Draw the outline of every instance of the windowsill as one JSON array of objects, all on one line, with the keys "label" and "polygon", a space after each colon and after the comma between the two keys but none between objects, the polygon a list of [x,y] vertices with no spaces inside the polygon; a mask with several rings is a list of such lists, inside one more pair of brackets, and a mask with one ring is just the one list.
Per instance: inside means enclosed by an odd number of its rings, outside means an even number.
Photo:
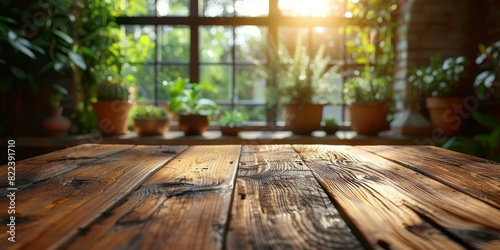
[{"label": "windowsill", "polygon": [[89,143],[116,144],[157,145],[206,145],[229,144],[293,144],[297,143],[304,144],[325,144],[348,145],[414,145],[418,143],[418,137],[397,135],[390,131],[383,132],[376,136],[361,136],[352,131],[339,131],[335,135],[327,135],[322,131],[315,131],[309,136],[294,135],[289,131],[274,131],[268,128],[265,128],[260,130],[240,132],[239,136],[224,136],[217,130],[206,131],[202,136],[184,136],[183,132],[179,131],[170,131],[164,135],[160,136],[138,136],[135,132],[131,131],[126,135],[118,136],[102,136],[98,133],[78,135],[72,135],[56,137],[25,137],[16,139],[16,146],[21,147],[66,147]]}]

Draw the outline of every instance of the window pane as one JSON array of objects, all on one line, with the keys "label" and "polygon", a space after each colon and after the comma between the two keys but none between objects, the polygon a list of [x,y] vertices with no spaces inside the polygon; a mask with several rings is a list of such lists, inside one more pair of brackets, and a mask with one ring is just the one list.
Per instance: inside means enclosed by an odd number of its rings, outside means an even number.
[{"label": "window pane", "polygon": [[189,7],[190,1],[188,0],[157,0],[157,15],[160,16],[188,16],[189,14]]},{"label": "window pane", "polygon": [[249,101],[252,103],[265,103],[266,97],[266,82],[265,78],[258,73],[257,66],[236,66],[236,102],[243,100],[245,101]]},{"label": "window pane", "polygon": [[190,57],[190,31],[189,27],[181,26],[162,26],[160,29],[160,41],[161,45],[160,50],[160,57],[159,61],[167,61],[184,62],[188,62]]},{"label": "window pane", "polygon": [[232,28],[223,26],[205,26],[200,28],[200,62],[231,62],[232,60],[231,45],[232,47],[233,41]]},{"label": "window pane", "polygon": [[237,111],[241,112],[247,115],[249,121],[266,121],[266,109],[264,105],[248,106],[238,106],[238,105],[235,107]]},{"label": "window pane", "polygon": [[231,66],[217,65],[204,65],[200,67],[200,82],[209,83],[213,84],[217,92],[208,94],[206,97],[211,99],[215,101],[224,102],[228,102],[231,100],[232,90],[231,84],[232,74]]},{"label": "window pane", "polygon": [[155,16],[155,0],[123,0],[119,1],[116,1],[117,6],[121,13],[121,15],[130,16]]},{"label": "window pane", "polygon": [[337,28],[316,27],[312,29],[312,50],[317,51],[320,46],[325,46],[325,51],[327,55],[329,55],[332,60],[343,60],[343,47],[341,34]]},{"label": "window pane", "polygon": [[207,17],[216,17],[221,16],[230,17],[234,16],[234,9],[233,0],[203,0],[203,15]]},{"label": "window pane", "polygon": [[236,0],[235,3],[235,10],[236,16],[257,17],[268,16],[269,14],[269,0]]},{"label": "window pane", "polygon": [[125,60],[130,63],[154,62],[155,58],[155,44],[156,34],[154,26],[148,25],[144,26],[136,25],[126,25],[124,27],[126,35],[126,39],[125,41],[126,45],[124,50],[125,54]]},{"label": "window pane", "polygon": [[317,17],[338,16],[343,15],[341,5],[338,0],[279,0],[278,5],[282,15],[287,16],[306,16]]},{"label": "window pane", "polygon": [[309,28],[284,27],[280,27],[278,31],[278,41],[286,46],[287,50],[293,55],[295,51],[296,44],[298,39],[300,38],[301,44],[304,46],[308,47],[309,41]]},{"label": "window pane", "polygon": [[236,48],[235,54],[237,62],[251,62],[254,60],[264,60],[266,56],[267,40],[267,27],[249,26],[240,26],[235,28],[235,32],[236,36],[235,40]]},{"label": "window pane", "polygon": [[154,92],[155,85],[154,76],[154,66],[150,65],[138,64],[137,65],[131,64],[124,64],[122,70],[124,76],[124,80],[128,83],[134,83],[136,87],[136,99],[140,101],[154,102],[154,97],[155,99]]}]

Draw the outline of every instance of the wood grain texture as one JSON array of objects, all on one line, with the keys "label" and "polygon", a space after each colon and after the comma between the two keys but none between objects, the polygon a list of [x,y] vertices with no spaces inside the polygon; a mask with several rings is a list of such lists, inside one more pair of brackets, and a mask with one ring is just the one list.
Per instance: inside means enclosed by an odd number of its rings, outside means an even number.
[{"label": "wood grain texture", "polygon": [[[16,197],[17,207],[16,243],[11,245],[11,249],[50,249],[59,248],[79,233],[81,229],[86,228],[133,191],[156,171],[180,152],[186,148],[182,146],[176,147],[137,146],[100,159],[88,162],[71,171],[54,177],[40,183],[35,184],[30,188],[18,193]],[[0,207],[7,207],[8,201],[2,197],[0,201]],[[6,249],[6,241],[1,241],[0,249]],[[6,214],[1,214],[2,218],[6,218]],[[33,189],[36,194],[31,193]]]},{"label": "wood grain texture", "polygon": [[312,174],[289,145],[273,146],[244,146],[240,160],[239,169],[231,213],[229,229],[225,249],[361,249],[361,244],[350,230],[315,179]]},{"label": "wood grain texture", "polygon": [[[32,158],[16,162],[16,187],[19,189],[44,180],[72,170],[93,161],[99,160],[108,156],[132,147],[132,145],[111,145],[85,144],[76,147],[68,148]],[[8,166],[4,165],[0,167],[0,176],[7,176]],[[7,186],[7,178],[0,178],[0,188],[3,188]]]},{"label": "wood grain texture", "polygon": [[396,162],[424,175],[437,180],[455,189],[473,196],[486,202],[500,209],[500,164],[475,157],[465,155],[436,147],[428,146],[400,147],[402,146],[382,146],[374,147],[364,146],[359,148],[361,148],[381,156],[389,160]]},{"label": "wood grain texture", "polygon": [[[356,230],[364,236],[372,248],[379,249],[474,249],[500,249],[500,220],[492,221],[492,218],[500,218],[500,210],[475,198],[455,190],[433,179],[427,177],[409,168],[395,163],[356,147],[340,146],[296,145],[294,146],[326,191],[342,209],[352,223],[356,226]],[[415,162],[419,159],[405,154],[408,162]]]},{"label": "wood grain texture", "polygon": [[146,182],[122,204],[118,204],[107,216],[88,228],[80,236],[65,247],[71,249],[93,248],[98,249],[222,249],[229,211],[236,172],[241,146],[237,145],[230,146],[192,146],[160,170]]}]

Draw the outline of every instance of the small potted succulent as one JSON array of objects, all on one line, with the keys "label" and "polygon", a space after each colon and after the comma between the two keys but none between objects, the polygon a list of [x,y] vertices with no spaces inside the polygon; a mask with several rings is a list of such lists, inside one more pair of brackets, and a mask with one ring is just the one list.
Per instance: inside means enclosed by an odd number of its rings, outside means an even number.
[{"label": "small potted succulent", "polygon": [[213,85],[208,83],[191,83],[186,79],[179,78],[175,81],[168,83],[166,87],[167,91],[168,105],[169,110],[178,114],[179,120],[179,129],[184,132],[185,135],[202,135],[209,127],[209,116],[219,110],[219,106],[213,101],[202,97],[203,92],[208,91],[215,91]]},{"label": "small potted succulent", "polygon": [[103,135],[123,135],[128,133],[128,127],[127,129],[129,113],[133,105],[129,99],[130,95],[129,89],[121,81],[116,79],[108,78],[97,85],[97,101],[92,104],[95,113],[97,117],[98,125],[100,130]]},{"label": "small potted succulent", "polygon": [[137,106],[134,118],[134,129],[138,135],[143,136],[164,135],[169,129],[169,118],[168,114],[165,109],[152,105],[145,106]]},{"label": "small potted succulent", "polygon": [[220,130],[222,134],[222,135],[229,136],[237,136],[238,134],[246,123],[248,119],[246,115],[244,113],[236,111],[231,111],[227,110],[220,116],[219,121]]},{"label": "small potted succulent", "polygon": [[335,135],[339,128],[339,126],[336,120],[332,118],[330,119],[326,119],[324,122],[323,129],[326,133],[328,135]]}]

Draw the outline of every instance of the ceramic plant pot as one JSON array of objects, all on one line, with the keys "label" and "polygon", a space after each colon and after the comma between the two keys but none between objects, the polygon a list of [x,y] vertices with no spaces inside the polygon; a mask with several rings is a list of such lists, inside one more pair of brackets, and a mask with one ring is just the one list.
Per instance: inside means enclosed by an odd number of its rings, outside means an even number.
[{"label": "ceramic plant pot", "polygon": [[53,136],[57,136],[66,135],[71,125],[71,121],[69,118],[62,116],[63,107],[59,106],[58,107],[54,107],[52,110],[52,115],[42,121],[42,126],[48,135]]},{"label": "ceramic plant pot", "polygon": [[170,127],[170,123],[168,117],[164,116],[166,117],[160,118],[139,118],[135,117],[134,120],[134,129],[137,133],[138,135],[143,136],[149,136],[162,135],[168,132]]},{"label": "ceramic plant pot", "polygon": [[465,126],[465,119],[464,115],[460,114],[462,112],[457,112],[455,108],[464,106],[464,98],[459,98],[451,97],[447,98],[433,97],[428,97],[426,100],[426,106],[429,111],[431,121],[435,128],[442,130],[445,135],[451,136],[459,134],[464,130]]},{"label": "ceramic plant pot", "polygon": [[208,130],[209,126],[208,116],[204,115],[179,115],[179,129],[184,132],[185,136],[201,135],[206,131]]},{"label": "ceramic plant pot", "polygon": [[100,130],[103,135],[123,135],[128,133],[128,121],[129,113],[133,105],[134,104],[124,101],[99,101],[92,104],[95,113],[97,117],[98,125]]},{"label": "ceramic plant pot", "polygon": [[350,109],[350,115],[351,129],[360,135],[376,135],[380,132],[389,129],[389,125],[387,121],[388,111],[389,111],[387,102],[380,101],[378,102],[365,102],[355,103],[351,104]]},{"label": "ceramic plant pot", "polygon": [[286,125],[294,134],[303,135],[310,135],[312,132],[321,128],[322,114],[324,105],[320,104],[307,104],[303,105],[291,104],[287,104],[282,106],[283,112],[283,119],[286,123]]}]

